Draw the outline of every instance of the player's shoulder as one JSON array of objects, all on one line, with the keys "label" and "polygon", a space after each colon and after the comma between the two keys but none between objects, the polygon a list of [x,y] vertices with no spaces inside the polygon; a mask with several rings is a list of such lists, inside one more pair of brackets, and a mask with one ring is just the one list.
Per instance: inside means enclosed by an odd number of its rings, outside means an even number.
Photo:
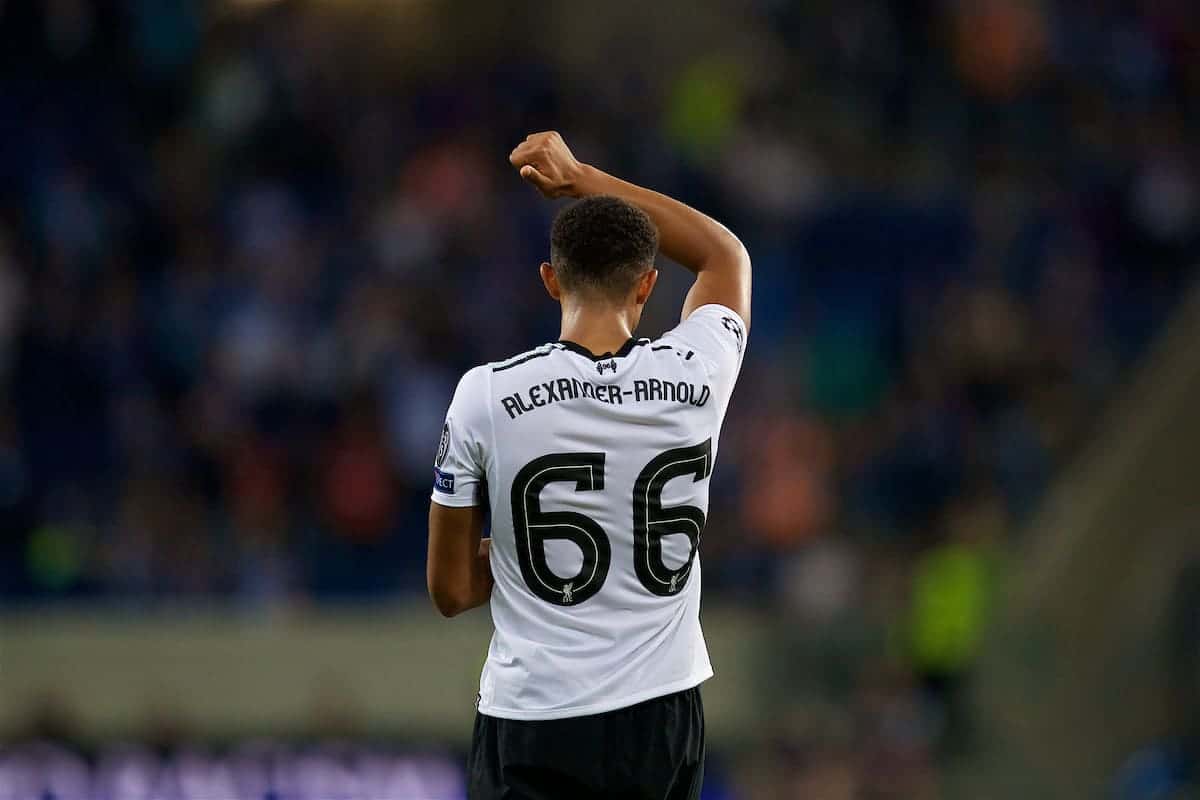
[{"label": "player's shoulder", "polygon": [[459,389],[481,387],[487,385],[490,368],[490,364],[485,363],[474,366],[465,371],[459,379]]},{"label": "player's shoulder", "polygon": [[451,406],[451,413],[460,416],[468,416],[473,418],[485,416],[483,410],[486,406],[486,399],[490,390],[490,370],[488,364],[481,364],[471,368],[462,374],[455,390]]},{"label": "player's shoulder", "polygon": [[548,342],[502,360],[485,363],[476,368],[493,374],[509,372],[525,365],[529,365],[563,350],[564,346],[557,342]]},{"label": "player's shoulder", "polygon": [[696,308],[673,329],[665,334],[664,338],[674,335],[684,334],[691,330],[702,329],[715,329],[732,336],[734,341],[740,345],[744,345],[747,328],[745,321],[738,312],[727,306],[716,303],[709,303]]},{"label": "player's shoulder", "polygon": [[664,347],[669,345],[686,350],[690,349],[710,358],[719,357],[733,358],[739,362],[744,352],[747,335],[747,327],[741,316],[734,310],[724,305],[712,303],[698,307],[685,319],[654,343],[653,347]]},{"label": "player's shoulder", "polygon": [[687,342],[681,340],[677,337],[670,337],[669,332],[661,337],[647,343],[647,351],[650,363],[661,364],[664,359],[668,359],[672,362],[677,362],[686,368],[698,365],[696,349]]}]

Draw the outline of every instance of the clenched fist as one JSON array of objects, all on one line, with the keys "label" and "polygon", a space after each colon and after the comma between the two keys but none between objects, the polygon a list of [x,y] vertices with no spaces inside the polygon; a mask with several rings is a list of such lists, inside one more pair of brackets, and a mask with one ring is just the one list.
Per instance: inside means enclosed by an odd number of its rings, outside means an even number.
[{"label": "clenched fist", "polygon": [[519,170],[520,176],[532,185],[547,198],[578,197],[583,195],[580,180],[587,168],[576,159],[561,136],[555,131],[532,133],[511,152],[509,161]]}]

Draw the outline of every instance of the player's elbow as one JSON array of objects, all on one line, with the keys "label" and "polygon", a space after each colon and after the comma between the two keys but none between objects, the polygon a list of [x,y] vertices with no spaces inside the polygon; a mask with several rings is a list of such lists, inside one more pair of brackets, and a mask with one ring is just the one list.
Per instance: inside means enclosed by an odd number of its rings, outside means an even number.
[{"label": "player's elbow", "polygon": [[740,268],[749,271],[751,268],[751,258],[749,252],[741,239],[731,233],[730,235],[732,239],[731,247],[734,257]]},{"label": "player's elbow", "polygon": [[446,581],[437,579],[431,576],[428,582],[428,588],[431,599],[435,607],[444,618],[452,618],[468,609],[469,605],[465,592]]},{"label": "player's elbow", "polygon": [[731,269],[737,272],[749,272],[751,265],[750,254],[741,239],[729,229],[722,226],[722,234],[720,245],[716,250],[721,261],[729,265]]},{"label": "player's elbow", "polygon": [[431,593],[433,603],[438,612],[445,618],[451,618],[456,616],[466,610],[464,605],[451,594],[441,593]]}]

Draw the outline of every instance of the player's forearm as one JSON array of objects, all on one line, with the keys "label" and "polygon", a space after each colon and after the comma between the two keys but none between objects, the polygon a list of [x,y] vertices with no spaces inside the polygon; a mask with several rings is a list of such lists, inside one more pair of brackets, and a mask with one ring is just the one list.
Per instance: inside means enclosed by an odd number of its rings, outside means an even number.
[{"label": "player's forearm", "polygon": [[[430,596],[435,606],[443,616],[452,617],[489,602],[493,581],[490,565],[490,538],[479,538],[477,530],[483,524],[480,509],[446,509],[431,502],[431,533],[429,559],[427,565],[427,583]],[[473,535],[474,543],[468,543]],[[470,512],[464,519],[464,512]]]},{"label": "player's forearm", "polygon": [[749,256],[739,239],[722,224],[685,204],[658,192],[635,185],[590,166],[581,165],[574,192],[580,197],[601,194],[614,195],[637,206],[649,216],[659,230],[661,252],[669,258],[695,273],[710,271],[728,272],[732,275],[749,269]]},{"label": "player's forearm", "polygon": [[490,539],[485,539],[481,541],[480,549],[473,561],[468,589],[463,600],[463,610],[469,610],[485,604],[489,602],[493,586],[493,579],[490,567],[490,560],[489,549]]}]

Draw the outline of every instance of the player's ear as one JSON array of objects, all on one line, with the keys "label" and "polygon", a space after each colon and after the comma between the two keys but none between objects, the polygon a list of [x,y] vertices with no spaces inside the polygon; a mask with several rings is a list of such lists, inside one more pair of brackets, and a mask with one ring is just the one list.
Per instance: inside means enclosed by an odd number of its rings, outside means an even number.
[{"label": "player's ear", "polygon": [[561,301],[561,289],[556,274],[552,265],[547,262],[543,262],[540,266],[539,271],[542,281],[548,293],[553,299]]},{"label": "player's ear", "polygon": [[640,306],[646,303],[654,288],[658,277],[658,269],[652,268],[641,277],[636,285],[635,298],[635,303]]}]

